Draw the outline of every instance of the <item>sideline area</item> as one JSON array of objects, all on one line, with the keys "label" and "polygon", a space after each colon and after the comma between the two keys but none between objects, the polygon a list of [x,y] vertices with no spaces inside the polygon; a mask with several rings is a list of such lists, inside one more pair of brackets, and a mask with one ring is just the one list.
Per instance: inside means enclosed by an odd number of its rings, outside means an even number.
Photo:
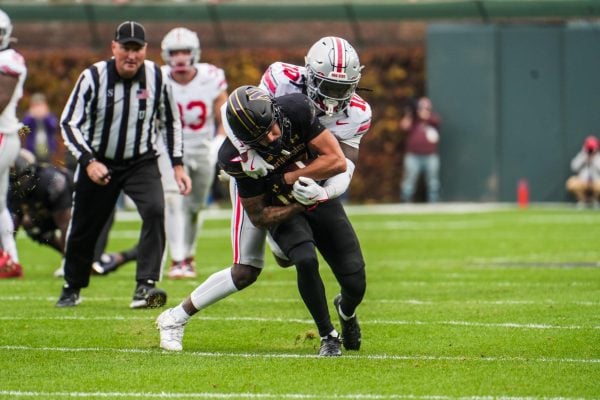
[{"label": "sideline area", "polygon": [[[409,204],[403,203],[378,204],[366,205],[345,205],[345,209],[349,215],[358,214],[403,214],[450,213],[474,213],[507,210],[511,210],[518,207],[516,203],[500,203],[450,202],[442,202],[433,204],[423,203],[413,203]],[[228,219],[231,215],[231,208],[210,208],[203,212],[203,218],[208,219]],[[575,205],[571,203],[530,203],[529,208],[546,208],[571,209],[575,210]],[[139,220],[136,210],[118,210],[116,219],[122,221],[128,221]]]}]

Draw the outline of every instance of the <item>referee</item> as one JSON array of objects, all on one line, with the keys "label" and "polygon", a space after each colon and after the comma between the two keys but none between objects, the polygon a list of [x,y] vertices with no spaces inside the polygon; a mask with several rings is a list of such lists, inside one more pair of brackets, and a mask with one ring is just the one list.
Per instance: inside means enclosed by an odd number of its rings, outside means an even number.
[{"label": "referee", "polygon": [[166,293],[154,286],[160,277],[161,261],[165,245],[164,214],[164,195],[157,163],[156,134],[164,134],[175,177],[181,194],[187,195],[191,189],[191,181],[184,171],[182,162],[183,150],[181,127],[177,106],[173,99],[170,85],[157,64],[145,59],[147,45],[143,25],[128,20],[117,27],[112,45],[113,58],[93,64],[81,74],[69,98],[61,117],[62,135],[66,145],[78,161],[73,198],[72,217],[67,235],[63,264],[66,281],[56,307],[72,307],[80,304],[80,289],[88,286],[96,241],[104,225],[110,216],[121,190],[133,200],[142,219],[136,274],[137,285],[130,308],[160,307],[166,303]]}]

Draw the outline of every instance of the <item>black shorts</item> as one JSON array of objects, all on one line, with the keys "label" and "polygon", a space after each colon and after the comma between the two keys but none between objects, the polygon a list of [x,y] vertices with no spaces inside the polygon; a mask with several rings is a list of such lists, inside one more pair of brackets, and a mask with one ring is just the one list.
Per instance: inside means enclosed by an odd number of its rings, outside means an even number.
[{"label": "black shorts", "polygon": [[272,237],[286,255],[289,255],[289,251],[300,244],[306,242],[313,242],[334,273],[341,275],[352,274],[362,269],[365,265],[364,260],[358,239],[352,226],[339,199],[333,199],[321,204],[312,211],[298,214],[269,230]]}]

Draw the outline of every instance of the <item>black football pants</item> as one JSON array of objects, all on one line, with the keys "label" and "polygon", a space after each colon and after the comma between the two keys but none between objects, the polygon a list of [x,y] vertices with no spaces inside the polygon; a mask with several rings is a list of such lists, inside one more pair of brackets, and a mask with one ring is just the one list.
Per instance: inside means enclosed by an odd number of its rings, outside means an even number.
[{"label": "black football pants", "polygon": [[340,285],[342,297],[341,307],[346,315],[352,315],[364,296],[366,288],[365,263],[357,236],[338,198],[319,204],[315,210],[296,215],[280,224],[270,230],[272,237],[296,267],[298,287],[301,297],[316,323],[320,336],[326,336],[333,328],[328,308],[324,285],[320,276],[317,256],[315,246],[329,265]]},{"label": "black football pants", "polygon": [[96,241],[114,209],[121,190],[133,200],[142,220],[142,226],[139,241],[139,254],[137,259],[136,280],[159,280],[162,258],[165,246],[164,209],[164,196],[157,159],[153,157],[121,165],[107,165],[111,171],[111,179],[109,184],[105,186],[98,185],[89,179],[84,168],[78,166],[75,179],[75,188],[73,196],[72,219],[68,230],[64,262],[65,280],[71,288],[83,288],[88,286]]}]

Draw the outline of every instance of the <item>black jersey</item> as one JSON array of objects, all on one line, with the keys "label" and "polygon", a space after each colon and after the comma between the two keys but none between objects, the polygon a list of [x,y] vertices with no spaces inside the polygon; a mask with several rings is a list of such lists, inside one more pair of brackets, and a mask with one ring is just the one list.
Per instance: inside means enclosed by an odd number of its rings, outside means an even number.
[{"label": "black jersey", "polygon": [[48,221],[52,219],[52,213],[70,208],[72,203],[73,181],[73,175],[71,171],[64,168],[54,166],[47,164],[36,165],[34,172],[29,179],[21,185],[10,185],[8,197],[8,207],[11,212],[21,217],[26,214],[28,215],[34,225],[41,227],[47,225]]},{"label": "black jersey", "polygon": [[295,93],[275,98],[275,104],[280,110],[280,116],[277,121],[282,131],[282,151],[276,155],[256,149],[267,162],[274,166],[274,170],[266,177],[255,179],[246,175],[242,168],[238,151],[230,141],[226,140],[219,150],[218,160],[220,168],[235,179],[240,197],[245,198],[252,197],[271,192],[268,188],[268,177],[272,174],[283,173],[287,167],[296,161],[307,158],[311,155],[307,144],[326,129],[318,119],[311,101],[304,95],[300,93]]}]

